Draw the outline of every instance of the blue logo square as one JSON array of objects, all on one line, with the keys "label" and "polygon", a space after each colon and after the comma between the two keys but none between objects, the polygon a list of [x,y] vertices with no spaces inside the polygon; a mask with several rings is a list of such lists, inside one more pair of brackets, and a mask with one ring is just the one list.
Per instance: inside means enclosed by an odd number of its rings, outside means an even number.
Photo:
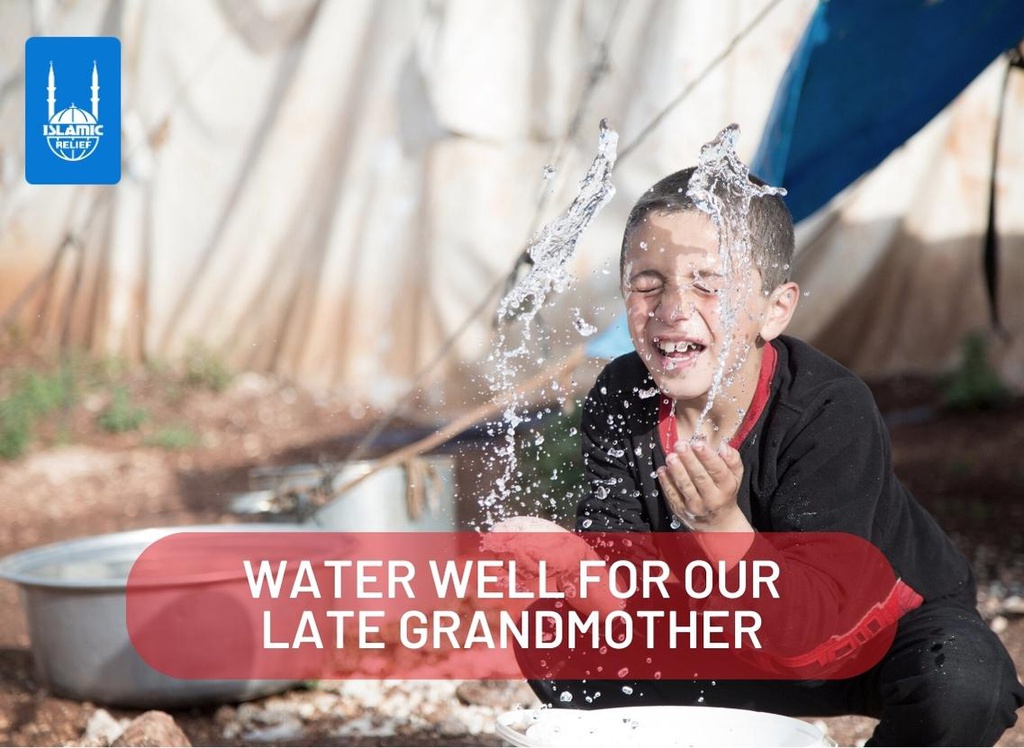
[{"label": "blue logo square", "polygon": [[115,37],[30,37],[25,44],[25,162],[26,180],[33,184],[117,184],[121,176],[121,41]]}]

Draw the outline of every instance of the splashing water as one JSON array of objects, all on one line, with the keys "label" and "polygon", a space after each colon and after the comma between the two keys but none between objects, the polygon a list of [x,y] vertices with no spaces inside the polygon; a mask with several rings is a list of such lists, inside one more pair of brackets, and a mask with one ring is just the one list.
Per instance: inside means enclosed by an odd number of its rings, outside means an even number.
[{"label": "splashing water", "polygon": [[721,271],[726,280],[720,299],[720,313],[724,337],[707,401],[698,419],[691,442],[702,439],[703,425],[723,387],[741,368],[749,352],[747,348],[738,352],[732,366],[728,363],[733,346],[734,330],[745,299],[749,294],[760,293],[760,289],[754,289],[752,279],[758,275],[746,272],[755,263],[748,220],[751,198],[787,194],[783,188],[754,184],[749,177],[749,169],[736,154],[735,146],[740,132],[738,124],[730,124],[701,149],[698,165],[690,181],[687,194],[698,209],[708,214],[718,230]]},{"label": "splashing water", "polygon": [[581,312],[578,308],[573,308],[571,311],[573,315],[573,324],[578,333],[584,337],[588,337],[594,334],[598,331],[597,327],[591,324],[584,319]]},{"label": "splashing water", "polygon": [[[579,185],[579,192],[565,212],[546,225],[527,249],[533,265],[528,273],[508,292],[498,305],[498,321],[507,321],[514,317],[522,323],[519,345],[510,345],[503,327],[495,350],[487,360],[494,365],[493,373],[487,377],[489,388],[495,394],[514,392],[520,359],[529,360],[530,323],[543,306],[550,291],[561,292],[568,288],[572,279],[568,266],[574,255],[580,238],[601,208],[616,194],[611,178],[617,152],[618,134],[606,121],[601,120],[597,156]],[[487,527],[513,513],[510,498],[517,489],[516,429],[527,420],[525,396],[514,394],[503,412],[500,443],[494,456],[501,462],[502,470],[491,491],[480,502]],[[575,327],[584,337],[597,331],[576,312]]]},{"label": "splashing water", "polygon": [[[598,212],[614,195],[615,191],[611,181],[611,175],[616,159],[618,135],[605,120],[601,120],[598,153],[586,175],[580,183],[579,192],[566,212],[544,227],[527,250],[533,265],[528,274],[509,291],[499,304],[498,311],[499,321],[514,316],[521,316],[526,321],[531,320],[543,305],[549,291],[561,292],[567,288],[571,280],[567,265],[574,255],[580,237]],[[527,299],[533,303],[526,307]]]}]

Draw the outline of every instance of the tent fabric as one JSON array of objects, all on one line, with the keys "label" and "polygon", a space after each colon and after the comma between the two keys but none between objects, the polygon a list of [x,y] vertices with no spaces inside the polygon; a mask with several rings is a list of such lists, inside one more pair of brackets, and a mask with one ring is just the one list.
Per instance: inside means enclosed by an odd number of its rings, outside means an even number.
[{"label": "tent fabric", "polygon": [[[416,385],[424,413],[461,409],[490,395],[480,379],[492,367],[494,296],[536,224],[538,197],[550,191],[540,223],[568,205],[596,149],[598,120],[607,116],[626,145],[766,7],[765,1],[564,0],[553,2],[450,0],[196,0],[83,0],[73,3],[14,0],[0,4],[0,317],[16,337],[53,350],[64,341],[107,355],[172,360],[198,342],[236,368],[267,370],[363,404],[386,406]],[[1003,65],[994,63],[906,145],[800,225],[794,272],[807,293],[791,329],[864,375],[941,371],[955,364],[961,334],[987,326],[981,260],[993,129]],[[583,237],[573,268],[578,280],[535,321],[550,329],[548,357],[599,339],[580,336],[574,318],[604,329],[621,315],[616,261],[625,216],[638,195],[661,176],[694,162],[700,147],[730,121],[741,123],[740,156],[750,161],[779,82],[817,5],[811,0],[784,0],[614,172],[617,194]],[[116,187],[33,186],[23,181],[23,42],[32,35],[116,34],[122,41],[124,178]],[[1008,87],[997,195],[1002,257],[1002,317],[1012,337],[992,350],[1007,382],[1024,387],[1024,141],[1024,75],[1013,74]],[[563,160],[554,160],[613,18],[607,64]],[[424,381],[418,374],[440,354],[445,358]],[[545,182],[543,168],[553,161],[558,173]]]},{"label": "tent fabric", "polygon": [[809,216],[861,175],[870,170],[935,116],[999,55],[1024,39],[1024,4],[1016,0],[946,0],[937,3],[918,0],[830,0],[820,3],[785,73],[751,169],[769,182],[787,187],[787,204],[797,221]]},{"label": "tent fabric", "polygon": [[[173,359],[199,343],[234,367],[270,371],[365,404],[388,405],[416,384],[427,406],[455,409],[489,394],[479,383],[495,341],[493,290],[507,275],[534,227],[539,196],[550,190],[541,223],[569,204],[597,146],[597,121],[608,116],[625,144],[764,8],[763,0],[657,2],[653,0],[491,0],[287,0],[84,0],[74,3],[13,0],[0,5],[0,314],[22,339],[53,349],[64,339],[98,353],[145,359]],[[543,317],[558,334],[553,350],[581,345],[572,317],[603,327],[619,310],[615,259],[623,220],[634,196],[663,173],[692,161],[700,145],[730,120],[743,123],[745,157],[752,153],[775,87],[814,4],[809,0],[783,2],[614,175],[619,195],[585,235],[573,268],[579,280]],[[124,177],[116,187],[34,186],[23,181],[24,99],[22,47],[27,36],[113,34],[121,37]],[[585,89],[601,40],[608,38],[608,62],[553,179],[544,180]],[[421,381],[417,375],[443,352],[445,361]],[[467,318],[469,327],[446,349]]]}]

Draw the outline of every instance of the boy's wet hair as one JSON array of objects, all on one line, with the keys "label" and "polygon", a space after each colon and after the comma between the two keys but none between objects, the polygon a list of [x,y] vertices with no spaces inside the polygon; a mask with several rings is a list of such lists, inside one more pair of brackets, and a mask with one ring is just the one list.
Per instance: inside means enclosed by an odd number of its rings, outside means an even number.
[{"label": "boy's wet hair", "polygon": [[[792,217],[782,198],[776,195],[751,198],[748,215],[748,222],[753,258],[762,278],[762,290],[768,292],[789,280],[789,271],[795,247],[794,228]],[[639,224],[651,213],[669,214],[700,210],[686,193],[696,167],[689,167],[663,178],[641,196],[630,212],[624,231],[620,256],[620,279],[625,271],[625,264],[632,235]],[[759,178],[750,174],[750,181],[760,187],[767,184]]]}]

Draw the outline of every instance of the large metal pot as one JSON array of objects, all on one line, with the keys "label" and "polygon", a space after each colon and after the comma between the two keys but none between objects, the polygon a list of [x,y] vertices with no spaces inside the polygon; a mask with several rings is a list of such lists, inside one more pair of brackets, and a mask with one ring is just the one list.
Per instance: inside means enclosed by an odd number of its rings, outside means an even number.
[{"label": "large metal pot", "polygon": [[[279,680],[181,680],[164,675],[147,665],[132,647],[126,626],[126,591],[128,575],[133,563],[152,542],[175,532],[309,531],[308,527],[281,524],[251,525],[218,525],[157,528],[89,537],[34,548],[0,559],[0,576],[20,585],[36,667],[42,682],[58,695],[105,704],[139,708],[176,708],[204,703],[244,701],[284,690],[295,682]],[[187,578],[175,581],[181,584],[200,583]]]},{"label": "large metal pot", "polygon": [[324,465],[300,464],[282,467],[260,467],[250,471],[251,492],[235,498],[231,510],[238,514],[255,515],[265,520],[295,522],[337,532],[451,532],[457,529],[455,458],[448,455],[429,455],[382,467],[376,460],[358,460],[346,463]]}]

